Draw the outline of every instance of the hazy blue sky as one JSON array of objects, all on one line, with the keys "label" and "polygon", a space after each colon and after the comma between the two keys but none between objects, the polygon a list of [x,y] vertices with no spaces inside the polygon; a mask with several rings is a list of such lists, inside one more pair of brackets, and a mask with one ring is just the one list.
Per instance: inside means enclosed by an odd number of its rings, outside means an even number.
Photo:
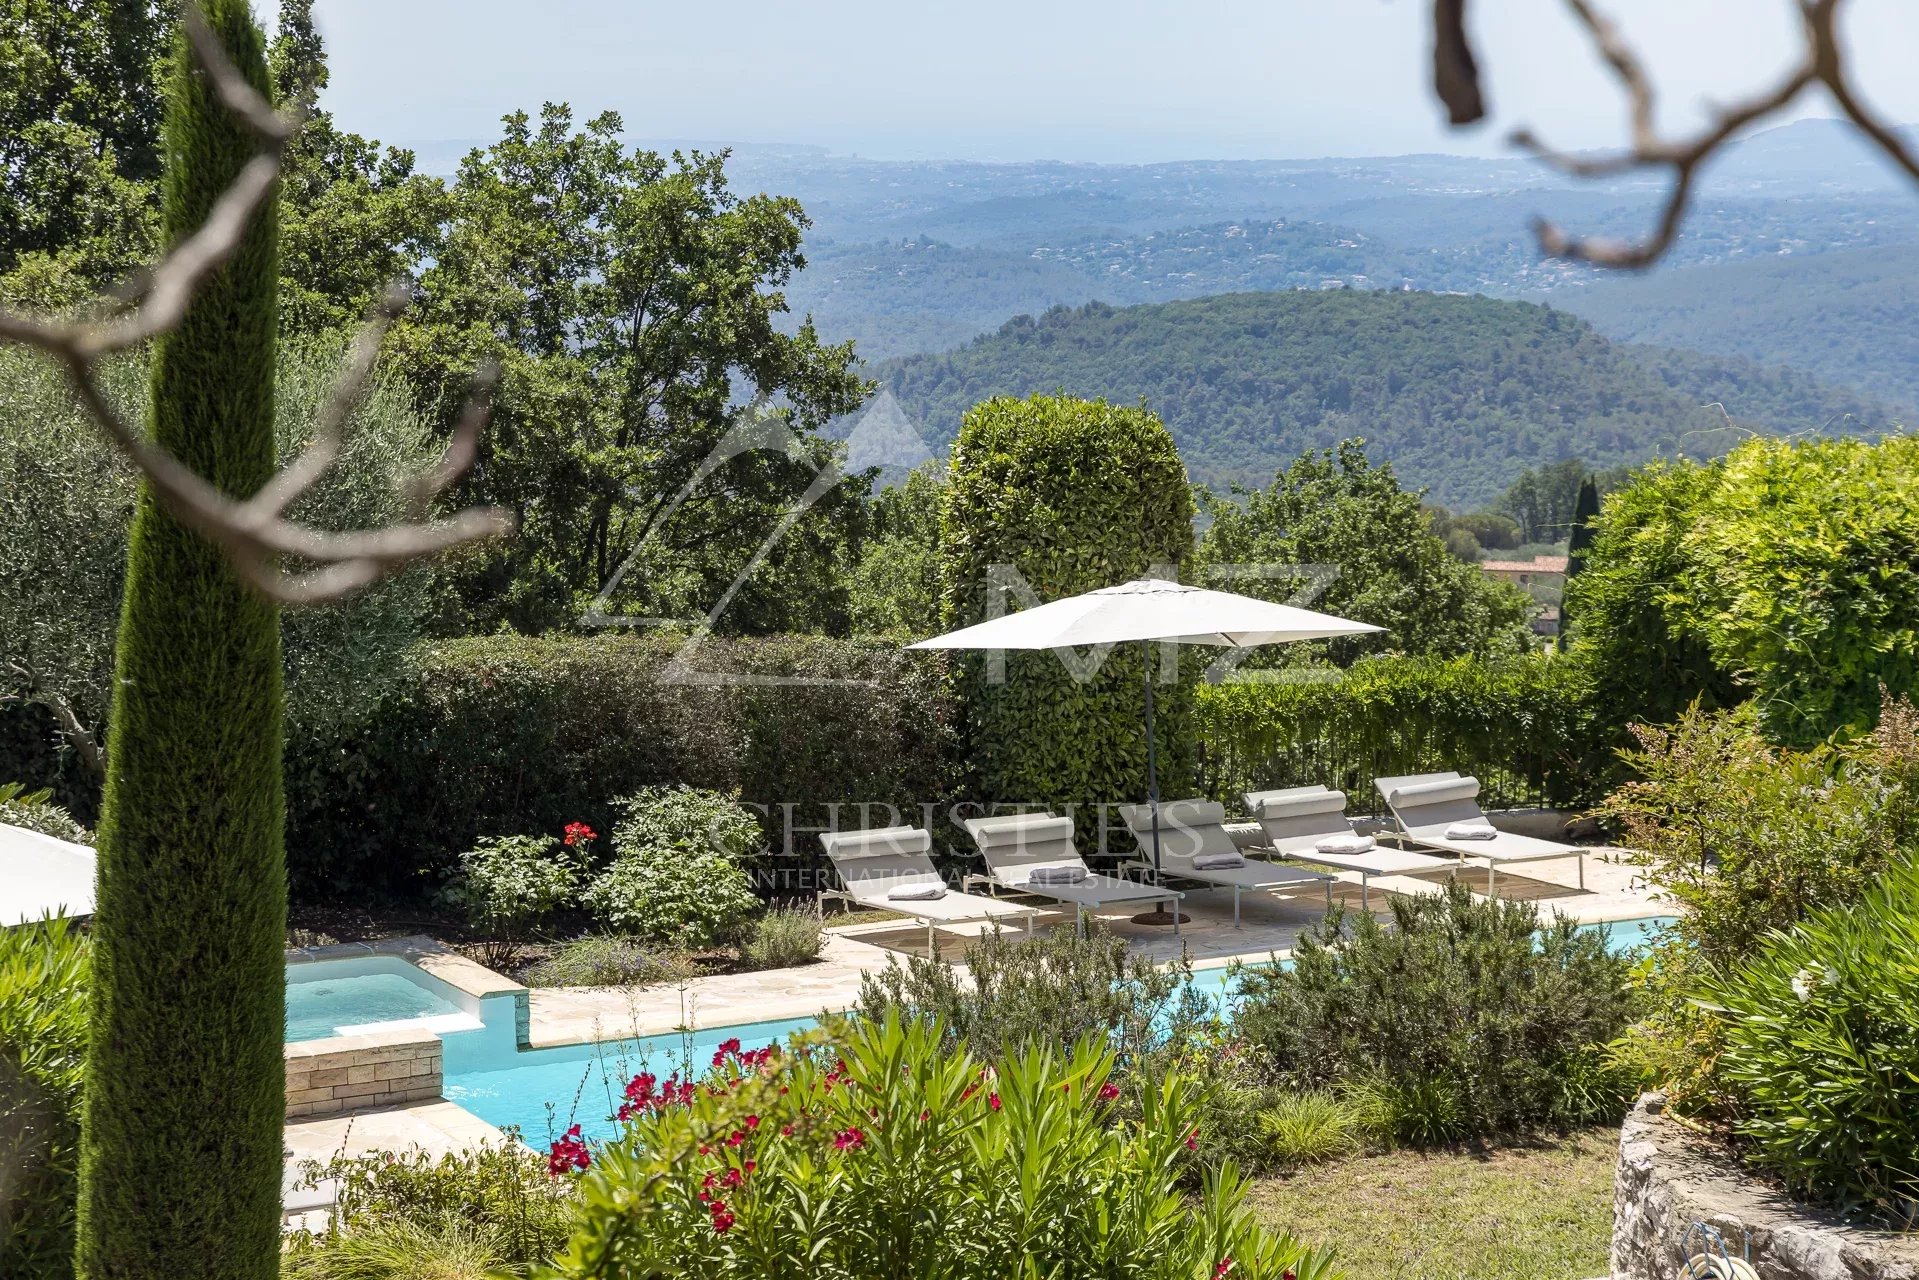
[{"label": "hazy blue sky", "polygon": [[[1380,154],[1427,150],[1496,153],[1508,128],[1526,121],[1564,145],[1599,146],[1618,139],[1623,107],[1559,6],[1551,0],[1478,0],[1476,21],[1496,124],[1471,134],[1446,131],[1426,92],[1426,0],[974,0],[965,4],[934,0],[721,0],[635,3],[616,0],[318,0],[334,74],[328,101],[344,125],[391,142],[490,138],[501,113],[558,98],[583,113],[616,108],[635,138],[814,143],[871,156],[1135,161],[1179,158]],[[1609,7],[1660,74],[1672,123],[1695,120],[1702,100],[1750,91],[1786,59],[1793,31],[1787,0],[1609,0]],[[1855,0],[1850,28],[1860,80],[1893,119],[1919,120],[1919,78],[1909,74],[1919,43],[1919,5],[1909,0]]]}]

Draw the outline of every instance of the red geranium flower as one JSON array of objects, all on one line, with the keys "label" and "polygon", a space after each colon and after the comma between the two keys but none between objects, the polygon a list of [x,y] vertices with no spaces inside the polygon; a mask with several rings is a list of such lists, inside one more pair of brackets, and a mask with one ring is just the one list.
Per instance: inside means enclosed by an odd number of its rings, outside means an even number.
[{"label": "red geranium flower", "polygon": [[597,833],[589,826],[583,822],[575,821],[565,826],[563,843],[570,848],[584,842],[589,842],[597,838]]}]

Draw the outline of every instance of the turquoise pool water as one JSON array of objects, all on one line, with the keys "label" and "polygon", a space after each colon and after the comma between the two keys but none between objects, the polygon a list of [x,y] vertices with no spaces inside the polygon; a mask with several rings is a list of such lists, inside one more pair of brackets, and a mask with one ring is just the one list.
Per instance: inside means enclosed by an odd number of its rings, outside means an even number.
[{"label": "turquoise pool water", "polygon": [[425,975],[394,957],[366,957],[289,965],[286,993],[286,1040],[290,1042],[334,1036],[343,1027],[461,1013],[460,1008],[424,983]]},{"label": "turquoise pool water", "polygon": [[[627,1081],[643,1068],[663,1077],[676,1070],[703,1074],[720,1042],[736,1036],[747,1049],[782,1042],[790,1035],[817,1025],[809,1018],[717,1027],[687,1034],[522,1052],[505,1057],[481,1049],[477,1039],[458,1035],[446,1037],[444,1096],[497,1127],[515,1126],[528,1144],[539,1149],[577,1122],[588,1140],[605,1140],[618,1129],[611,1118]],[[1581,928],[1582,934],[1605,930],[1611,950],[1624,953],[1642,946],[1653,930],[1672,921],[1673,917],[1652,917]],[[1213,968],[1195,973],[1193,988],[1218,1002],[1230,1017],[1236,993],[1230,989],[1229,968]]]}]

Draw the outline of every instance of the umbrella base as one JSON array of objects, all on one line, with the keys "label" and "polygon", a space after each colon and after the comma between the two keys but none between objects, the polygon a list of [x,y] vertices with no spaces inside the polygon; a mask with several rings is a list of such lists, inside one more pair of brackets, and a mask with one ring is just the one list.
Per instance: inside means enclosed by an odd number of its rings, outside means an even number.
[{"label": "umbrella base", "polygon": [[1131,917],[1131,922],[1140,924],[1165,926],[1170,925],[1190,923],[1192,916],[1173,912],[1161,908],[1153,911]]}]

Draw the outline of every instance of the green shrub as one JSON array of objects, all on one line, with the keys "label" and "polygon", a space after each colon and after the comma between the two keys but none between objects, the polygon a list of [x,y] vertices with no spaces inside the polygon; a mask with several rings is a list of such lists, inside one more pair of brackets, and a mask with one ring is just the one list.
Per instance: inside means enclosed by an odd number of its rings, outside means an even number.
[{"label": "green shrub", "polygon": [[[953,448],[941,534],[942,623],[950,630],[986,619],[997,566],[1014,568],[1042,601],[1055,600],[1143,576],[1179,577],[1194,553],[1193,503],[1183,465],[1165,426],[1148,410],[1057,396],[988,399],[968,412]],[[1119,646],[1090,679],[1079,681],[1053,652],[1005,654],[1003,679],[987,654],[962,653],[957,664],[978,790],[991,799],[1078,808],[1083,836],[1095,835],[1092,803],[1137,801],[1146,791],[1142,656],[1138,646]],[[1155,693],[1159,780],[1165,795],[1189,794],[1193,775],[1192,679],[1199,667],[1190,654],[1183,677]]]},{"label": "green shrub", "polygon": [[1901,1230],[1919,1226],[1919,983],[1919,865],[1904,860],[1888,871],[1858,903],[1821,908],[1792,930],[1760,939],[1750,957],[1705,980],[1703,995],[1724,1025],[1724,1042],[1714,1071],[1738,1099],[1735,1127],[1751,1162],[1782,1177],[1800,1195],[1851,1210],[1863,1211]]},{"label": "green shrub", "polygon": [[462,857],[462,874],[452,887],[451,896],[487,934],[486,947],[490,963],[508,962],[531,928],[573,899],[590,854],[591,832],[581,838],[571,828],[565,842],[556,837],[517,836],[485,839]]},{"label": "green shrub", "polygon": [[1291,1167],[1330,1160],[1350,1153],[1357,1148],[1357,1125],[1351,1109],[1341,1100],[1325,1090],[1282,1093],[1258,1117],[1259,1129],[1274,1159],[1283,1166]]},{"label": "green shrub", "polygon": [[684,981],[696,975],[684,956],[650,947],[630,938],[594,934],[563,942],[552,954],[529,966],[521,977],[526,984],[535,987],[600,986],[637,986]]},{"label": "green shrub", "polygon": [[[865,825],[879,826],[947,797],[953,703],[943,654],[902,653],[896,644],[797,636],[704,640],[684,655],[680,636],[602,634],[587,637],[498,635],[449,641],[417,650],[404,665],[376,716],[350,735],[289,740],[289,835],[296,894],[309,898],[352,892],[398,897],[431,894],[456,868],[456,856],[483,835],[505,831],[555,831],[576,818],[608,833],[617,819],[612,800],[643,787],[674,783],[737,793],[761,818],[765,842],[782,868],[807,869],[821,856],[808,830],[827,827],[870,805]],[[701,682],[700,672],[745,673],[774,682]]]},{"label": "green shrub", "polygon": [[1212,1135],[1197,1126],[1194,1082],[1174,1074],[1146,1099],[1140,1120],[1115,1122],[1106,1088],[1113,1058],[1093,1039],[1065,1053],[1048,1046],[983,1061],[953,1047],[929,1021],[859,1023],[831,1054],[785,1054],[723,1074],[716,1090],[690,1090],[687,1103],[636,1104],[623,1137],[597,1150],[560,1148],[555,1161],[591,1161],[579,1182],[584,1212],[557,1274],[613,1280],[828,1275],[858,1280],[911,1275],[926,1280],[998,1280],[1016,1269],[1035,1275],[1119,1275],[1166,1280],[1222,1275],[1277,1280],[1288,1270],[1304,1280],[1330,1276],[1329,1258],[1259,1226],[1243,1205],[1245,1185],[1230,1163],[1208,1173],[1191,1201],[1177,1187],[1189,1143],[1203,1152]]},{"label": "green shrub", "polygon": [[295,1243],[288,1251],[281,1270],[282,1280],[486,1280],[510,1269],[494,1232],[457,1220],[428,1224],[408,1221],[376,1222],[358,1227],[349,1234]]},{"label": "green shrub", "polygon": [[1568,601],[1578,625],[1573,649],[1594,669],[1608,723],[1663,722],[1696,697],[1715,707],[1751,693],[1763,731],[1771,740],[1803,746],[1870,728],[1880,708],[1882,686],[1896,694],[1912,691],[1919,674],[1919,579],[1910,570],[1919,549],[1919,526],[1910,515],[1919,501],[1919,440],[1898,433],[1880,441],[1751,439],[1715,463],[1652,469],[1605,501],[1585,563]]},{"label": "green shrub", "polygon": [[1105,1037],[1123,1068],[1130,1068],[1167,1044],[1181,1044],[1213,1020],[1212,1003],[1190,989],[1191,964],[1185,956],[1162,969],[1149,957],[1129,953],[1124,939],[1095,924],[1081,938],[1063,929],[1030,938],[993,931],[981,934],[966,950],[967,981],[949,964],[925,957],[889,955],[885,969],[863,973],[857,1013],[868,1022],[915,1016],[937,1021],[948,1038],[983,1056],[1031,1043],[1045,1043],[1064,1050],[1092,1034]]},{"label": "green shrub", "polygon": [[0,931],[0,1170],[8,1171],[0,1180],[0,1273],[16,1280],[65,1280],[73,1275],[74,1215],[82,1076],[87,1034],[88,955],[84,937],[63,918]]},{"label": "green shrub", "polygon": [[647,788],[615,803],[623,815],[612,832],[613,861],[586,887],[581,900],[603,925],[646,941],[685,948],[709,948],[734,940],[760,904],[739,861],[758,843],[758,823],[732,797],[678,786]]},{"label": "green shrub", "polygon": [[1531,904],[1481,901],[1455,882],[1439,894],[1391,897],[1392,925],[1382,927],[1371,914],[1337,911],[1299,936],[1290,970],[1267,965],[1243,970],[1236,1028],[1268,1053],[1283,1082],[1294,1088],[1338,1088],[1366,1082],[1385,1093],[1391,1127],[1402,1140],[1422,1143],[1513,1131],[1563,1120],[1560,1080],[1569,1062],[1619,1034],[1630,1015],[1626,960],[1611,955],[1599,934],[1581,934],[1562,916],[1543,927]]},{"label": "green shrub", "polygon": [[[490,1269],[526,1267],[549,1258],[565,1242],[574,1206],[570,1188],[551,1179],[543,1160],[515,1142],[434,1157],[416,1148],[406,1153],[383,1152],[304,1164],[301,1175],[307,1186],[332,1179],[340,1184],[337,1206],[324,1233],[295,1237],[285,1274],[291,1280],[411,1280],[417,1275],[462,1280]],[[419,1249],[417,1272],[404,1269],[408,1247]],[[472,1273],[462,1269],[482,1258],[493,1259]]]},{"label": "green shrub", "polygon": [[1376,803],[1373,778],[1421,772],[1438,759],[1481,780],[1487,807],[1547,804],[1566,807],[1599,799],[1607,764],[1596,734],[1586,675],[1576,664],[1541,656],[1493,662],[1394,657],[1361,660],[1345,671],[1299,672],[1299,679],[1200,686],[1197,703],[1198,733],[1206,748],[1203,787],[1221,801],[1237,805],[1240,793],[1274,785],[1316,782],[1345,792],[1359,808]]},{"label": "green shrub", "polygon": [[754,922],[749,936],[742,948],[742,958],[748,968],[756,970],[777,969],[810,963],[818,959],[824,943],[822,924],[815,912],[803,909],[777,909],[768,912]]},{"label": "green shrub", "polygon": [[52,792],[47,789],[29,792],[19,783],[0,784],[0,824],[18,827],[77,844],[92,845],[93,834],[65,810],[51,801]]},{"label": "green shrub", "polygon": [[1649,877],[1687,908],[1675,930],[1697,946],[1708,965],[1724,965],[1746,954],[1757,936],[1797,923],[1818,907],[1856,900],[1899,849],[1919,843],[1919,713],[1901,699],[1888,701],[1874,733],[1843,747],[1821,746],[1802,751],[1772,747],[1762,738],[1754,711],[1711,713],[1692,708],[1669,728],[1634,727],[1639,749],[1623,757],[1640,779],[1620,787],[1600,810],[1620,825],[1622,843],[1637,851]]}]

